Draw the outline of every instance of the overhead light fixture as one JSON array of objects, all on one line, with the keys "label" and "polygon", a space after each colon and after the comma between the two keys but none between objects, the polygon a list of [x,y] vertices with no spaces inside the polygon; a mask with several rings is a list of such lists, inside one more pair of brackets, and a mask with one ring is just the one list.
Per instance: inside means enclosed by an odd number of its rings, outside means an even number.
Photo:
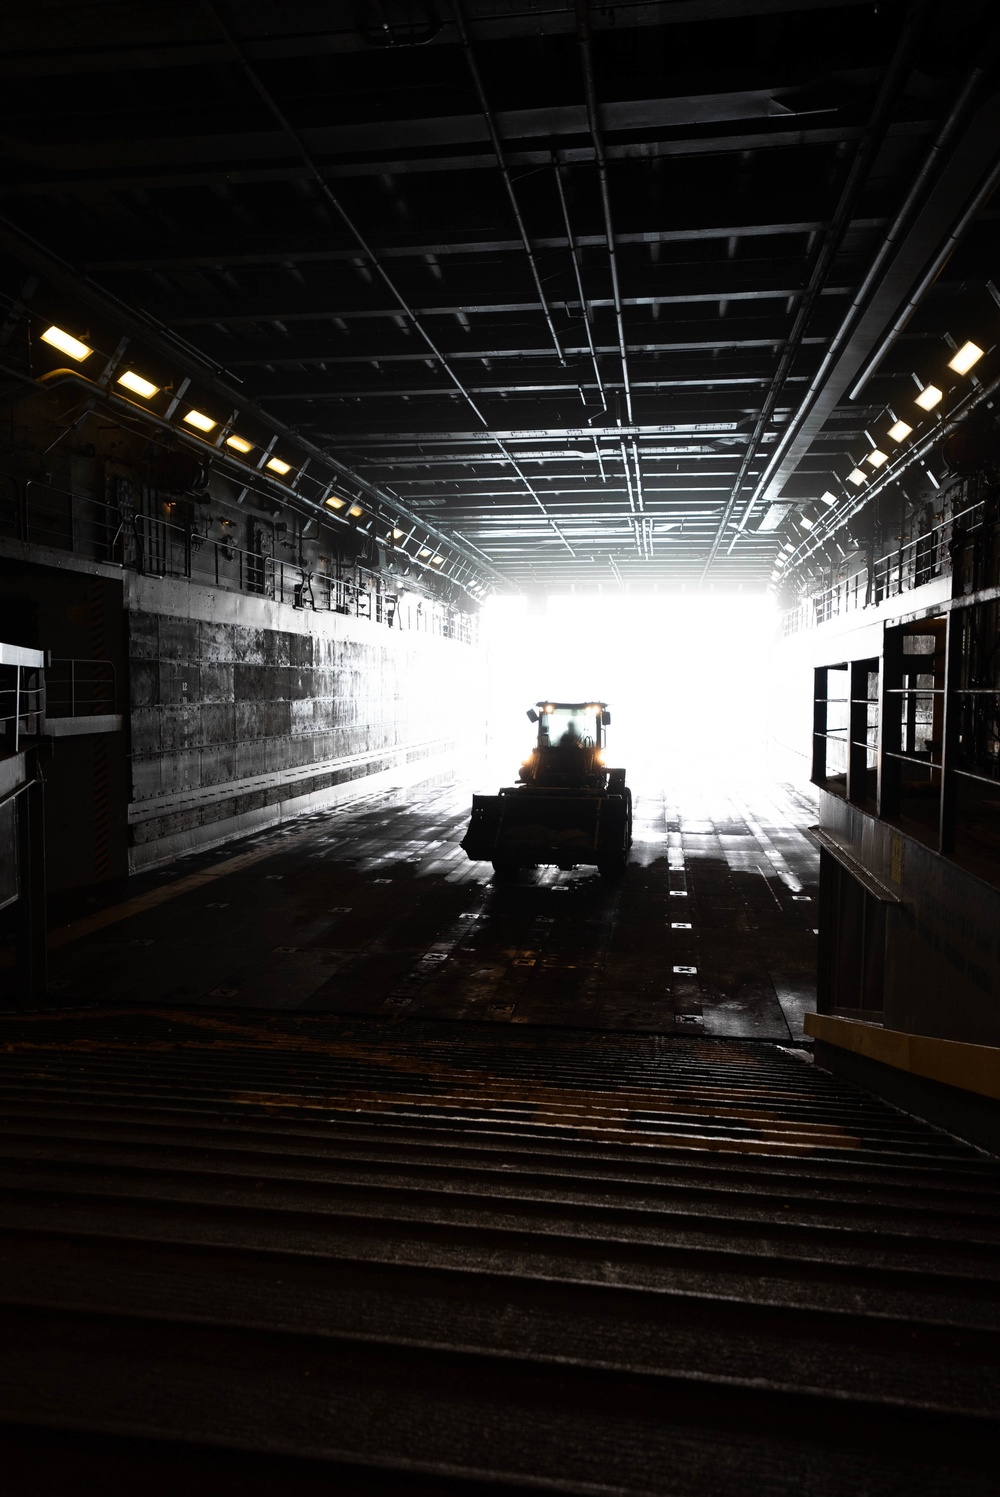
[{"label": "overhead light fixture", "polygon": [[285,475],[291,471],[291,465],[276,457],[272,457],[265,465],[267,469],[281,476]]},{"label": "overhead light fixture", "polygon": [[327,496],[324,502],[325,506],[335,510],[340,510],[345,507],[347,501],[333,494]]},{"label": "overhead light fixture", "polygon": [[983,355],[984,351],[973,342],[967,341],[957,352],[947,366],[958,374],[965,374],[974,366]]},{"label": "overhead light fixture", "polygon": [[358,518],[362,516],[364,512],[362,506],[355,504],[349,508],[349,515],[355,518]]},{"label": "overhead light fixture", "polygon": [[93,351],[84,343],[58,327],[54,325],[41,334],[41,339],[78,362],[85,360]]},{"label": "overhead light fixture", "polygon": [[775,531],[782,525],[793,507],[791,503],[778,501],[769,505],[756,529],[758,533]]},{"label": "overhead light fixture", "polygon": [[226,445],[244,454],[248,453],[252,450],[253,444],[238,435],[234,434],[226,438]]},{"label": "overhead light fixture", "polygon": [[779,553],[775,560],[774,565],[776,570],[785,566],[787,560],[785,556]]},{"label": "overhead light fixture", "polygon": [[117,378],[117,383],[143,398],[148,399],[158,393],[159,388],[152,383],[133,371],[127,371]]},{"label": "overhead light fixture", "polygon": [[441,565],[443,562],[443,558],[440,554],[435,554],[431,559],[433,565]]},{"label": "overhead light fixture", "polygon": [[834,505],[838,502],[837,496],[827,489],[820,496],[820,502],[821,502],[829,506]]},{"label": "overhead light fixture", "polygon": [[860,486],[867,481],[867,475],[859,467],[855,467],[848,475],[848,480],[856,486]]},{"label": "overhead light fixture", "polygon": [[211,431],[218,423],[204,414],[196,410],[190,410],[183,418],[184,422],[191,425],[204,432]]},{"label": "overhead light fixture", "polygon": [[889,428],[887,435],[894,441],[899,442],[903,440],[911,434],[913,429],[909,424],[902,420],[898,420],[893,426]]},{"label": "overhead light fixture", "polygon": [[424,547],[420,549],[418,554],[420,558],[423,558],[431,555],[431,551],[429,547]]},{"label": "overhead light fixture", "polygon": [[815,521],[804,513],[798,516],[798,522],[801,527],[807,531],[814,529]]},{"label": "overhead light fixture", "polygon": [[927,385],[916,398],[915,403],[924,410],[929,412],[943,399],[943,392],[934,385]]},{"label": "overhead light fixture", "polygon": [[391,534],[393,540],[398,540],[402,538],[404,534],[403,530],[397,527],[393,527]]},{"label": "overhead light fixture", "polygon": [[888,460],[888,455],[876,448],[872,452],[868,454],[865,460],[874,468],[878,468],[885,464]]}]

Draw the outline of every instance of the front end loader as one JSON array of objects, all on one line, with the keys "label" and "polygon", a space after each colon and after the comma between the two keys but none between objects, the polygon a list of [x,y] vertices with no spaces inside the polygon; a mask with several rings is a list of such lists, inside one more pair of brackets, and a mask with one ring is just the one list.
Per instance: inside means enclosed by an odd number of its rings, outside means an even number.
[{"label": "front end loader", "polygon": [[499,875],[529,867],[550,863],[567,870],[579,865],[596,865],[602,877],[614,880],[624,873],[632,840],[632,802],[623,768],[610,768],[605,764],[606,731],[611,719],[606,703],[566,703],[540,702],[526,714],[537,727],[536,745],[520,768],[517,785],[501,789],[496,795],[474,795],[470,824],[461,845],[471,859],[489,861]]}]

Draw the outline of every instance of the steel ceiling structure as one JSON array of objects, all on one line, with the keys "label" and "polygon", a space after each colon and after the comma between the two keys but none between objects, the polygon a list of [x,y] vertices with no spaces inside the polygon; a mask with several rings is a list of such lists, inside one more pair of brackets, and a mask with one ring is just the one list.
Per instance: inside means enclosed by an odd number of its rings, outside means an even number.
[{"label": "steel ceiling structure", "polygon": [[879,423],[943,370],[954,344],[973,337],[990,357],[997,321],[996,213],[989,204],[1000,161],[996,23],[991,5],[969,1],[869,4],[848,0],[646,0],[599,6],[584,0],[256,0],[252,3],[36,3],[5,18],[5,166],[0,213],[9,327],[41,318],[128,331],[164,370],[177,357],[219,398],[300,440],[302,453],[405,507],[516,586],[764,586],[803,502],[859,502],[843,478],[877,442]]}]

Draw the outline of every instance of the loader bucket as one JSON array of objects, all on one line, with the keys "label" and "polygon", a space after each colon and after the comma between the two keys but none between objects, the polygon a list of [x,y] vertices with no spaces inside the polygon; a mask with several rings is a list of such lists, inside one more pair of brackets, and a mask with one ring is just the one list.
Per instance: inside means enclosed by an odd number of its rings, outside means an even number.
[{"label": "loader bucket", "polygon": [[461,844],[472,860],[504,859],[521,863],[552,863],[569,866],[578,863],[597,863],[607,850],[622,846],[624,818],[624,798],[616,795],[587,795],[518,789],[492,796],[474,796],[470,826]]}]

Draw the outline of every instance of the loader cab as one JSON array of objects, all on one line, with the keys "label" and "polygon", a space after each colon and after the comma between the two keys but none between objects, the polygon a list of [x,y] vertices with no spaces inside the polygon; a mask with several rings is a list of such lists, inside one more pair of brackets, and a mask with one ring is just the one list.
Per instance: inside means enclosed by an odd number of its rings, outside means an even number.
[{"label": "loader cab", "polygon": [[520,768],[517,785],[501,788],[496,795],[474,795],[470,824],[461,845],[471,859],[491,861],[498,877],[545,864],[569,871],[579,865],[596,865],[601,878],[616,879],[624,874],[632,841],[632,799],[623,767],[608,767],[604,758],[605,732],[611,717],[605,702],[557,703],[542,701],[526,714],[537,730],[535,746]]},{"label": "loader cab", "polygon": [[541,785],[604,785],[607,774],[604,759],[605,730],[610,722],[610,713],[605,703],[555,703],[542,701],[528,711],[529,720],[537,725],[536,745],[532,753],[522,766],[519,777],[522,783]]},{"label": "loader cab", "polygon": [[604,745],[604,729],[610,722],[610,713],[604,703],[540,703],[528,715],[530,720],[537,722],[537,744],[539,748],[578,747],[601,751]]}]

